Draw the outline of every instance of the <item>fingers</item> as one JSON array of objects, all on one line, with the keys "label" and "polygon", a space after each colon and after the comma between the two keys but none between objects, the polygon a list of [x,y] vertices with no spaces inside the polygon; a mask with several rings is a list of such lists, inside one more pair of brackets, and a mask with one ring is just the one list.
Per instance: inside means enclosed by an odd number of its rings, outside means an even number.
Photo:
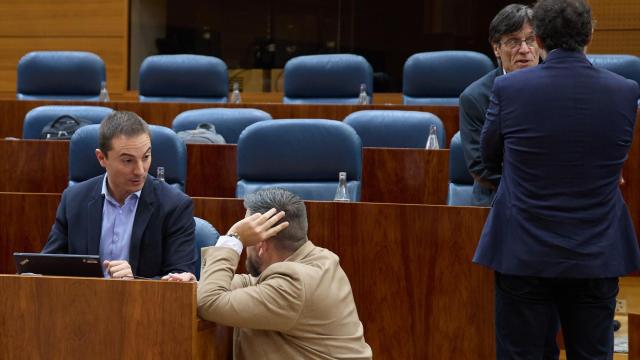
[{"label": "fingers", "polygon": [[280,212],[274,215],[276,211],[276,209],[272,209],[262,215],[262,219],[263,218],[268,215],[262,227],[262,229],[266,230],[270,228],[285,216],[285,215],[284,211],[280,211]]},{"label": "fingers", "polygon": [[130,265],[126,260],[114,260],[112,261],[105,261],[104,264],[108,273],[109,273],[112,278],[134,277]]},{"label": "fingers", "polygon": [[196,281],[195,275],[189,272],[184,272],[182,273],[170,273],[161,278],[164,279],[162,280],[183,282]]},{"label": "fingers", "polygon": [[281,231],[285,229],[289,226],[289,223],[288,222],[284,222],[280,224],[279,224],[276,226],[272,227],[265,232],[265,234],[266,238],[270,238],[276,235]]}]

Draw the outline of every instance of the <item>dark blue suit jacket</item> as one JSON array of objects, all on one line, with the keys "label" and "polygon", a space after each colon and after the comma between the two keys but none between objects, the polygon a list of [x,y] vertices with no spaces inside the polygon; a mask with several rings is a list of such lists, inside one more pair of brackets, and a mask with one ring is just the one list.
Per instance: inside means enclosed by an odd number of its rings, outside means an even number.
[{"label": "dark blue suit jacket", "polygon": [[[132,231],[129,262],[135,276],[156,277],[165,275],[170,272],[194,272],[195,260],[195,223],[193,219],[193,205],[190,197],[169,185],[148,175],[139,198]],[[103,179],[102,175],[70,187],[64,191],[56,215],[56,219],[42,253],[61,253],[98,255],[101,232],[104,197],[101,193]]]},{"label": "dark blue suit jacket", "polygon": [[503,74],[503,69],[498,67],[474,82],[465,89],[460,96],[459,101],[459,121],[461,142],[467,167],[474,178],[479,178],[484,181],[490,181],[496,188],[499,184],[501,175],[501,171],[495,173],[487,170],[482,162],[480,144],[480,136],[485,120],[486,109],[487,110],[492,89],[495,79]]},{"label": "dark blue suit jacket", "polygon": [[496,78],[481,139],[483,163],[495,172],[503,169],[501,182],[474,257],[474,262],[486,265],[502,273],[546,277],[593,278],[620,276],[640,268],[640,259],[635,232],[619,187],[620,174],[632,140],[640,91],[637,83],[592,65],[583,53],[558,49],[550,52],[544,64]]}]

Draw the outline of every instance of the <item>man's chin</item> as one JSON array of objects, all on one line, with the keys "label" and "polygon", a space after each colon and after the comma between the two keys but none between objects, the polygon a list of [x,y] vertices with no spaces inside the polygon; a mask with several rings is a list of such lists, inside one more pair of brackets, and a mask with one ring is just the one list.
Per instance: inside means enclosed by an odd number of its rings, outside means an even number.
[{"label": "man's chin", "polygon": [[517,62],[515,65],[515,69],[518,70],[527,68],[535,66],[535,64],[533,61],[529,61],[527,62]]}]

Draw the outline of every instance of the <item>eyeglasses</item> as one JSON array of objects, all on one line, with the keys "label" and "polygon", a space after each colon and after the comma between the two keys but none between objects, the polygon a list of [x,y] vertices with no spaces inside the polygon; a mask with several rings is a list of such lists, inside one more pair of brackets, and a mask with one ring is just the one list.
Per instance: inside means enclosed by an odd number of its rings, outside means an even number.
[{"label": "eyeglasses", "polygon": [[516,38],[510,38],[504,41],[499,42],[509,49],[514,50],[521,47],[522,43],[524,42],[529,48],[533,48],[537,46],[535,36],[529,36],[524,39]]}]

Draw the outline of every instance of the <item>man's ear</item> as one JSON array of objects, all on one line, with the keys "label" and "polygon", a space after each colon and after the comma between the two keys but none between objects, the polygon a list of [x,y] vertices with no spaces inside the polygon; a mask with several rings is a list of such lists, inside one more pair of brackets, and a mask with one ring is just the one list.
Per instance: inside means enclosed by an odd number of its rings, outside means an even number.
[{"label": "man's ear", "polygon": [[100,149],[96,149],[95,152],[97,159],[102,167],[105,168],[106,168],[106,166],[105,162],[107,157],[106,156]]},{"label": "man's ear", "polygon": [[263,256],[267,254],[270,254],[273,250],[273,246],[272,242],[267,239],[256,244],[255,246],[259,256]]},{"label": "man's ear", "polygon": [[493,43],[492,46],[493,51],[495,56],[498,61],[500,61],[500,55],[499,44]]}]

